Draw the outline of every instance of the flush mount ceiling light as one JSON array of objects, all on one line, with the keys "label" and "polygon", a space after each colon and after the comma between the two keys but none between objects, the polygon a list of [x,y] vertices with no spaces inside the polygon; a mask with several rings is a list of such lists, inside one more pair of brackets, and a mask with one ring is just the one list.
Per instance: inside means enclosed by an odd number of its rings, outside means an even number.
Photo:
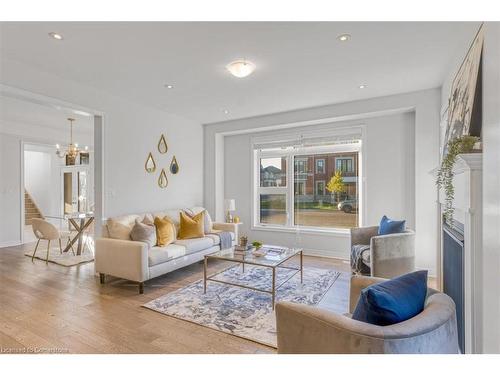
[{"label": "flush mount ceiling light", "polygon": [[361,84],[360,86],[359,84],[359,89],[365,89],[367,86],[363,84]]},{"label": "flush mount ceiling light", "polygon": [[173,89],[174,86],[171,84],[165,84],[164,87],[168,89]]},{"label": "flush mount ceiling light", "polygon": [[229,112],[226,108],[225,110],[223,110],[224,115],[225,114],[229,114]]},{"label": "flush mount ceiling light", "polygon": [[48,35],[52,38],[58,40],[63,40],[63,36],[61,34],[54,32],[50,32]]},{"label": "flush mount ceiling light", "polygon": [[337,37],[338,40],[344,42],[348,41],[351,37],[351,35],[349,34],[342,34]]},{"label": "flush mount ceiling light", "polygon": [[255,64],[247,60],[241,59],[237,60],[230,63],[226,66],[227,70],[234,76],[240,78],[246,77],[253,73],[256,67]]}]

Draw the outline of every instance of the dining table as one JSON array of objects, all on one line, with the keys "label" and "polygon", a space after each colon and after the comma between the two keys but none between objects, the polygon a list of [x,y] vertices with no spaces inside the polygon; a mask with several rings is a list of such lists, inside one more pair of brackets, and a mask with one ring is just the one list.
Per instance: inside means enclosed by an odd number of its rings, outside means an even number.
[{"label": "dining table", "polygon": [[72,226],[76,232],[76,235],[69,241],[67,245],[63,251],[65,253],[69,251],[77,241],[77,248],[76,255],[82,255],[83,239],[83,235],[85,231],[92,223],[95,217],[93,212],[73,212],[75,213],[70,213],[58,215],[45,215],[46,218],[53,219],[57,219],[69,222],[70,226]]}]

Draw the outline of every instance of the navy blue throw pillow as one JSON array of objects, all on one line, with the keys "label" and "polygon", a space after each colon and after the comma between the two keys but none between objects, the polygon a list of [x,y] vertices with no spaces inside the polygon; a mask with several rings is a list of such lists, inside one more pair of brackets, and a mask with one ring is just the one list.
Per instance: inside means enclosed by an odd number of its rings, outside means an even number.
[{"label": "navy blue throw pillow", "polygon": [[352,317],[352,319],[376,325],[383,326],[395,324],[409,319],[419,314],[423,310],[427,292],[427,270],[423,271],[418,271],[400,276],[384,282],[372,285],[362,290],[360,297]]},{"label": "navy blue throw pillow", "polygon": [[378,234],[380,235],[384,235],[397,233],[401,233],[405,231],[405,220],[399,221],[394,220],[390,219],[385,215],[384,215],[381,220],[379,227]]}]

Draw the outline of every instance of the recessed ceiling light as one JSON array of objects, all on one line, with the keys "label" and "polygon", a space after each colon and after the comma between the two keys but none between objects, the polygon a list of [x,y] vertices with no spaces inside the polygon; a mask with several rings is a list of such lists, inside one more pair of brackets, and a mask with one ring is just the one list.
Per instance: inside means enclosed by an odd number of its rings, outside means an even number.
[{"label": "recessed ceiling light", "polygon": [[349,34],[342,34],[337,37],[338,40],[343,42],[348,41],[351,37],[351,35]]},{"label": "recessed ceiling light", "polygon": [[240,78],[242,78],[248,76],[253,73],[256,67],[255,64],[247,60],[241,59],[229,63],[226,67],[227,69],[233,76]]},{"label": "recessed ceiling light", "polygon": [[359,85],[359,89],[365,89],[367,86],[363,84],[361,85]]},{"label": "recessed ceiling light", "polygon": [[170,84],[165,84],[164,87],[168,89],[173,89],[174,86]]},{"label": "recessed ceiling light", "polygon": [[54,32],[50,32],[48,35],[54,39],[59,40],[63,40],[63,36],[61,34]]},{"label": "recessed ceiling light", "polygon": [[225,114],[229,114],[229,111],[225,109],[226,110],[223,110],[224,115]]}]

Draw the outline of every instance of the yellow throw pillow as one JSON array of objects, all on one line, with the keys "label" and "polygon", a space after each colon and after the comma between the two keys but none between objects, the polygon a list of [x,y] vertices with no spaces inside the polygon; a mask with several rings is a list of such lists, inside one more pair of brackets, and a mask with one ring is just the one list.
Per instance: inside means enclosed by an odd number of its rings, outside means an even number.
[{"label": "yellow throw pillow", "polygon": [[154,222],[156,229],[156,246],[166,246],[173,242],[176,238],[175,226],[168,217],[164,217],[163,219],[159,217],[155,217]]},{"label": "yellow throw pillow", "polygon": [[204,237],[204,211],[203,211],[196,215],[192,217],[190,217],[182,211],[180,213],[180,227],[179,231],[178,238],[181,239],[197,238]]}]

